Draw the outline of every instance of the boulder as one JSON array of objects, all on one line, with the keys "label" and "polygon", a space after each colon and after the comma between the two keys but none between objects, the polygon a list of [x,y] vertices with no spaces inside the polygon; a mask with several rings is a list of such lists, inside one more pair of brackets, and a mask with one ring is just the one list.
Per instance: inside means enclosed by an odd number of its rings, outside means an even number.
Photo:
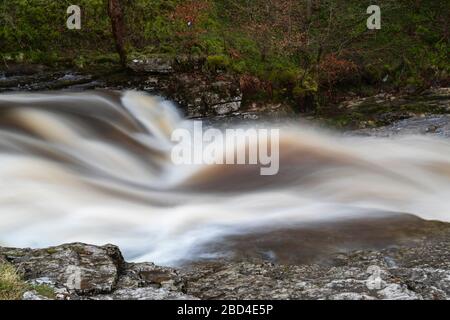
[{"label": "boulder", "polygon": [[178,103],[186,108],[186,112],[189,117],[197,117],[225,115],[238,111],[241,108],[242,94],[240,90],[238,81],[229,75],[208,75],[201,73],[183,73],[175,75],[172,79],[168,87],[168,95],[172,97]]},{"label": "boulder", "polygon": [[64,287],[73,292],[80,294],[108,293],[113,291],[116,287],[119,275],[124,265],[124,260],[118,248],[112,245],[108,245],[100,247],[78,243],[73,243],[60,246],[37,250],[27,249],[0,248],[0,254],[6,257],[8,261],[17,267],[27,280],[41,278],[45,277],[57,287]]},{"label": "boulder", "polygon": [[43,249],[28,249],[6,248],[0,247],[0,257],[1,261],[13,264],[30,286],[30,290],[24,293],[23,300],[47,300],[51,299],[32,288],[44,287],[52,291],[52,298],[62,300],[71,299],[123,300],[162,299],[191,299],[195,298],[183,293],[184,283],[175,269],[156,266],[151,263],[126,263],[118,247],[112,245],[98,246],[79,243],[74,243]]}]

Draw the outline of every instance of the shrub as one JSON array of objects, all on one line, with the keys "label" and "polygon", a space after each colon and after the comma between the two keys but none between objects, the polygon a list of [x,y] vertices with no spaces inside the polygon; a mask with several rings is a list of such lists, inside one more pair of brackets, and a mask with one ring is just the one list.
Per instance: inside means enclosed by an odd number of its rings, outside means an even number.
[{"label": "shrub", "polygon": [[324,59],[320,62],[319,66],[320,80],[330,86],[337,83],[337,82],[349,79],[354,76],[358,69],[358,68],[354,62],[340,58],[336,56],[337,55],[333,53],[324,57]]}]

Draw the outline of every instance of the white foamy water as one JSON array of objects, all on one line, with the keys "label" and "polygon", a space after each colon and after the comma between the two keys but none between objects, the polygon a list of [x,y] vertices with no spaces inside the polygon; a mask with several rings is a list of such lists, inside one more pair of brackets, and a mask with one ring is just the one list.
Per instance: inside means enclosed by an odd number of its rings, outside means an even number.
[{"label": "white foamy water", "polygon": [[226,236],[264,229],[302,224],[314,221],[335,221],[343,218],[369,215],[375,212],[383,212],[387,215],[398,212],[413,214],[425,219],[450,221],[450,141],[428,136],[406,136],[397,138],[343,137],[336,133],[300,126],[287,125],[280,128],[280,173],[275,176],[260,176],[259,167],[231,165],[227,166],[175,166],[170,159],[172,145],[170,134],[176,128],[190,128],[192,123],[181,118],[173,105],[160,99],[133,92],[121,93],[0,94],[0,246],[41,247],[70,242],[83,242],[97,244],[113,243],[119,245],[127,258],[137,261],[151,261],[161,264],[172,264],[182,259],[194,259],[202,255],[201,246]]}]

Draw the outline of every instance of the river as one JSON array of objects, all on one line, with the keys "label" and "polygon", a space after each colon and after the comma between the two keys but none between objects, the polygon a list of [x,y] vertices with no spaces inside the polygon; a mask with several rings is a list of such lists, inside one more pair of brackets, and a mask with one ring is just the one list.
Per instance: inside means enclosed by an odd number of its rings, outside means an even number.
[{"label": "river", "polygon": [[[259,122],[258,127],[280,129],[280,172],[276,175],[263,177],[255,166],[229,165],[175,165],[170,158],[172,146],[171,134],[176,128],[192,129],[192,121],[183,118],[172,103],[161,98],[131,91],[111,92],[8,93],[0,96],[0,246],[43,247],[70,242],[82,242],[96,244],[114,243],[120,246],[127,258],[136,261],[150,261],[165,265],[174,265],[186,260],[207,259],[227,255],[223,239],[239,239],[244,244],[273,241],[273,237],[264,238],[264,234],[278,235],[288,246],[301,242],[323,243],[323,230],[335,227],[334,241],[354,241],[347,235],[353,232],[368,243],[407,232],[404,221],[436,220],[450,222],[450,139],[433,135],[406,134],[395,137],[379,137],[345,134],[304,124]],[[228,127],[246,128],[249,124],[229,123]],[[389,224],[395,222],[398,226],[385,234]],[[279,249],[265,252],[269,255],[277,254]],[[370,242],[364,232],[373,232]],[[292,233],[298,234],[293,238],[285,238]],[[366,224],[376,220],[368,230]],[[406,220],[397,219],[407,213]]]}]

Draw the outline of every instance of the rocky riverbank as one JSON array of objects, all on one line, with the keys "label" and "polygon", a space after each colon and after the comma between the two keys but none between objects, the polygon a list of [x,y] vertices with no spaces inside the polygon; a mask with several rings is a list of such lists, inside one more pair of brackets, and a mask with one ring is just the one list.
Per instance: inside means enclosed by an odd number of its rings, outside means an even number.
[{"label": "rocky riverbank", "polygon": [[46,91],[61,90],[78,91],[99,89],[114,90],[123,90],[127,89],[144,91],[163,96],[179,104],[186,115],[190,117],[225,116],[241,110],[242,94],[240,90],[239,79],[229,74],[218,71],[209,71],[203,70],[205,63],[204,58],[181,56],[175,59],[170,59],[156,56],[152,58],[131,60],[127,70],[117,69],[94,69],[86,72],[81,72],[70,70],[54,70],[41,65],[17,65],[0,72],[0,92],[23,91]]},{"label": "rocky riverbank", "polygon": [[[394,93],[382,92],[374,96],[362,97],[353,96],[349,94],[344,101],[337,105],[325,106],[314,118],[319,119],[324,123],[340,129],[349,130],[356,130],[371,131],[375,128],[381,128],[375,131],[381,132],[389,130],[388,126],[398,123],[401,127],[404,122],[412,118],[427,118],[435,116],[446,115],[450,113],[450,88],[431,88],[420,93],[414,92],[406,92]],[[417,127],[425,128],[427,123],[418,123]]]},{"label": "rocky riverbank", "polygon": [[[21,298],[34,300],[57,299],[88,299],[99,300],[122,299],[450,299],[450,224],[434,222],[424,222],[419,233],[406,242],[383,246],[379,249],[343,250],[336,248],[327,254],[327,259],[316,259],[313,263],[281,264],[263,259],[253,259],[243,258],[235,260],[219,259],[192,263],[179,268],[160,267],[152,263],[129,263],[125,261],[119,248],[113,245],[97,246],[79,243],[68,244],[44,249],[21,249],[0,247],[0,263],[13,265],[26,283]],[[300,241],[298,247],[303,248]]]},{"label": "rocky riverbank", "polygon": [[20,65],[12,66],[0,72],[0,92],[26,91],[24,92],[61,90],[74,91],[97,90],[139,90],[163,96],[179,105],[182,112],[189,118],[204,118],[226,122],[230,119],[249,121],[264,119],[284,119],[297,120],[304,117],[335,128],[347,130],[367,130],[390,125],[396,122],[416,117],[420,118],[450,113],[450,88],[434,88],[421,92],[404,92],[393,94],[385,91],[373,96],[360,97],[350,92],[342,102],[335,105],[322,106],[313,112],[306,114],[299,113],[295,106],[282,103],[254,101],[246,95],[239,78],[220,70],[210,71],[204,70],[205,62],[200,58],[180,56],[176,59],[163,60],[159,57],[136,59],[130,62],[128,70],[112,69],[97,69],[81,72],[70,70],[53,70],[41,65]]}]

